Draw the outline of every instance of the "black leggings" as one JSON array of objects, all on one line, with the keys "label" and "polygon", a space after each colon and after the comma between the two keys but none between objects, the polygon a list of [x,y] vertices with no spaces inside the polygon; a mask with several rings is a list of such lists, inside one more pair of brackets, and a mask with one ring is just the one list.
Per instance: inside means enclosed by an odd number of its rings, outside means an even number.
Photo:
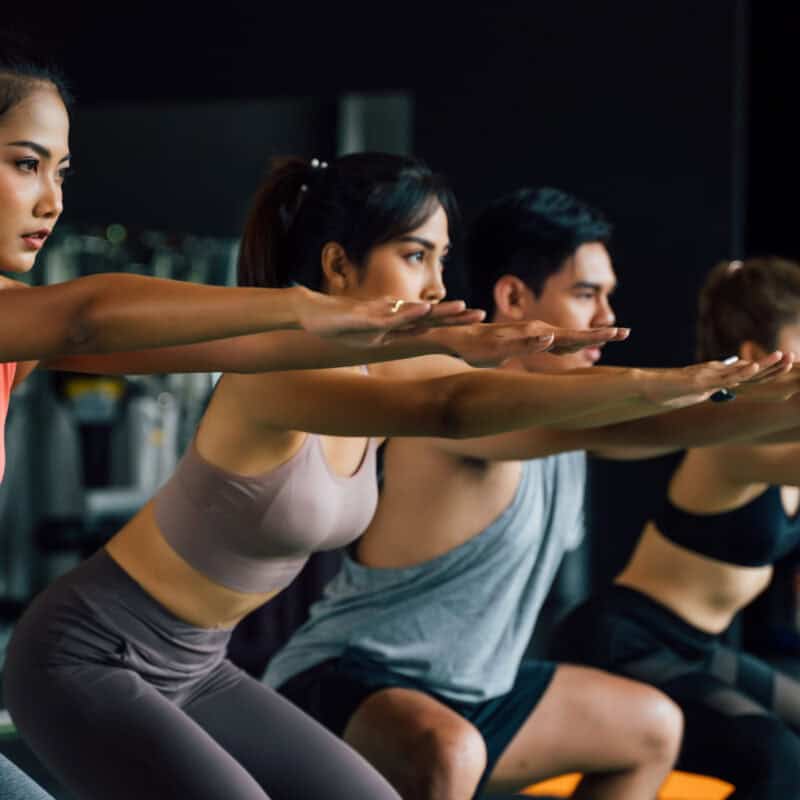
[{"label": "black leggings", "polygon": [[716,776],[737,786],[731,800],[787,800],[800,795],[800,683],[750,655],[723,645],[718,637],[699,630],[647,596],[627,588],[615,586],[574,610],[555,631],[551,656],[560,660],[590,665],[654,685],[666,693],[681,707],[685,718],[685,731],[678,767],[688,771]]},{"label": "black leggings", "polygon": [[224,658],[229,631],[200,629],[176,619],[148,595],[102,550],[37,598],[16,629],[9,648],[4,681],[7,705],[23,738],[60,780],[81,800],[184,798],[195,800],[319,800],[400,800],[395,791],[363,758],[278,694],[243,673]]}]

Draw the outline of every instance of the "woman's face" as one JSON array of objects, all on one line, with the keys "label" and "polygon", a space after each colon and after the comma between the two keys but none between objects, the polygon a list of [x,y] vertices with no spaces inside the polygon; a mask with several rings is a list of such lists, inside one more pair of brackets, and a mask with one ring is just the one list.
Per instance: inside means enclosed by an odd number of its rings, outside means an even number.
[{"label": "woman's face", "polygon": [[28,272],[62,212],[62,184],[69,165],[68,137],[69,121],[65,106],[55,89],[45,86],[31,93],[0,118],[0,269],[17,273]]},{"label": "woman's face", "polygon": [[359,270],[351,264],[347,267],[348,282],[344,293],[354,297],[369,298],[387,296],[408,301],[438,302],[444,298],[446,291],[443,280],[444,261],[450,248],[447,214],[438,203],[435,210],[422,225],[402,236],[375,247],[369,253],[366,264]]}]

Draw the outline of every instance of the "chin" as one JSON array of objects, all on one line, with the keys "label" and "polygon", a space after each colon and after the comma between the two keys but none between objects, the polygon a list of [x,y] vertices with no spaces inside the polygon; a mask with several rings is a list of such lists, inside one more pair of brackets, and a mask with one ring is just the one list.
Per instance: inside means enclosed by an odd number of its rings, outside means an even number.
[{"label": "chin", "polygon": [[18,274],[25,274],[32,270],[36,261],[36,254],[29,255],[4,258],[0,255],[0,271]]}]

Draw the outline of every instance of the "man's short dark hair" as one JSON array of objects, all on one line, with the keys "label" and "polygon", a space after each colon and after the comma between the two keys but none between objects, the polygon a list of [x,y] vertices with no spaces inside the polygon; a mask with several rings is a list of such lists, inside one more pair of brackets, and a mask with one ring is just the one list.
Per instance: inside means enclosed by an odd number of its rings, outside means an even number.
[{"label": "man's short dark hair", "polygon": [[474,305],[492,312],[494,307],[493,290],[498,279],[506,274],[513,274],[525,282],[536,295],[540,294],[547,279],[562,268],[565,261],[583,244],[597,242],[608,243],[613,229],[602,213],[563,191],[549,187],[520,189],[497,199],[476,218],[469,231],[467,243],[467,261]]}]

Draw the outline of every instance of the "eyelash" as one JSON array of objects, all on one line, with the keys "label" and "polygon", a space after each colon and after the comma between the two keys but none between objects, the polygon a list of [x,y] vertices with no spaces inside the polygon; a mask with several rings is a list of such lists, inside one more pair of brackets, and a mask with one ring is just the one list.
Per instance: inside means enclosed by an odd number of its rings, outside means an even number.
[{"label": "eyelash", "polygon": [[[414,252],[407,254],[406,258],[411,261],[415,261],[417,263],[422,263],[426,254],[425,251],[414,251]],[[449,251],[448,253],[441,257],[439,261],[441,268],[444,269],[446,265],[450,255]]]},{"label": "eyelash", "polygon": [[35,174],[38,172],[38,168],[39,162],[37,159],[29,158],[21,159],[15,161],[15,165],[21,170]]},{"label": "eyelash", "polygon": [[[30,158],[16,160],[15,165],[24,172],[31,174],[38,174],[38,170],[40,162],[38,159]],[[68,177],[74,173],[74,169],[70,166],[62,168],[57,173],[59,182],[63,182]]]}]

